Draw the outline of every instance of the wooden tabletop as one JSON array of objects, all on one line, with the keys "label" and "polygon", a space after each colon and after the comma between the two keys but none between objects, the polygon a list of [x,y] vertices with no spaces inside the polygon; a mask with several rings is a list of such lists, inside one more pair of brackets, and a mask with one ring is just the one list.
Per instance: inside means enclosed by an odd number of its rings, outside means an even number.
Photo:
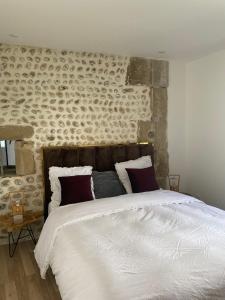
[{"label": "wooden tabletop", "polygon": [[43,217],[43,212],[41,211],[36,211],[28,210],[30,211],[25,211],[23,215],[23,220],[21,223],[17,224],[14,223],[12,214],[10,214],[0,215],[0,225],[1,225],[6,228],[8,232],[10,232],[14,230],[19,229],[29,224],[31,224],[35,222]]}]

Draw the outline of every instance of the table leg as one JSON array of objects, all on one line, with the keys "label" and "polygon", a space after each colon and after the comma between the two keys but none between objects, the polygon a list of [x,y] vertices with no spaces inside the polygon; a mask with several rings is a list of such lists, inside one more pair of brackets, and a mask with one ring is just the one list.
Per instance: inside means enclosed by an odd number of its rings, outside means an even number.
[{"label": "table leg", "polygon": [[28,224],[26,227],[27,230],[34,244],[36,244],[36,239],[33,232],[31,225]]},{"label": "table leg", "polygon": [[[8,240],[9,256],[12,257],[13,257],[17,247],[19,240],[24,238],[26,237],[30,237],[32,240],[34,244],[36,244],[36,240],[32,229],[31,225],[28,224],[20,230],[18,237],[17,237],[15,241],[14,237],[13,232],[8,232]],[[26,235],[21,236],[21,235],[23,231],[27,231],[29,233]]]},{"label": "table leg", "polygon": [[12,257],[13,257],[14,254],[18,244],[18,242],[20,238],[21,234],[23,230],[24,229],[21,229],[17,238],[15,242],[15,240],[12,232],[8,232],[8,240],[9,256]]}]

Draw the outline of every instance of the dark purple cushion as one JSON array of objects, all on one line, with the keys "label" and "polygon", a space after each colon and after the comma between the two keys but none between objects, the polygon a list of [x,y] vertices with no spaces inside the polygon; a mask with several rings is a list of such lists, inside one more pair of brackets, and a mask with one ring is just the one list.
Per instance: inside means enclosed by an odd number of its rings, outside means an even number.
[{"label": "dark purple cushion", "polygon": [[59,177],[59,179],[61,186],[61,206],[64,205],[93,200],[93,197],[91,189],[91,175],[79,175],[75,176]]},{"label": "dark purple cushion", "polygon": [[155,178],[154,166],[151,167],[143,168],[144,169],[139,169],[127,168],[126,170],[128,174],[130,180],[133,193],[138,193],[142,192],[151,191],[159,189],[159,187]]}]

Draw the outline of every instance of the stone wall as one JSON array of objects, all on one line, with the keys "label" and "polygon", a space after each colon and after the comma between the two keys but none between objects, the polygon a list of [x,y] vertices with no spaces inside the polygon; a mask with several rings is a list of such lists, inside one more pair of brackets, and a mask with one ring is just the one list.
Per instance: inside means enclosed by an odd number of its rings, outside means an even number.
[{"label": "stone wall", "polygon": [[[0,126],[10,125],[31,126],[34,132],[32,136],[24,140],[33,143],[36,174],[31,175],[14,177],[0,178],[0,213],[5,213],[10,210],[9,191],[23,190],[25,195],[25,202],[28,208],[39,210],[43,207],[42,166],[41,147],[53,145],[72,145],[125,143],[141,141],[147,138],[152,142],[156,142],[156,149],[160,150],[156,157],[156,163],[159,180],[164,181],[168,169],[166,129],[166,119],[167,103],[166,88],[168,83],[166,75],[168,65],[164,61],[157,67],[158,61],[142,59],[142,64],[136,59],[125,57],[92,53],[65,51],[0,44]],[[6,233],[3,229],[0,233],[0,242],[6,237]],[[160,142],[158,131],[164,140]],[[139,73],[136,71],[139,64]]]}]

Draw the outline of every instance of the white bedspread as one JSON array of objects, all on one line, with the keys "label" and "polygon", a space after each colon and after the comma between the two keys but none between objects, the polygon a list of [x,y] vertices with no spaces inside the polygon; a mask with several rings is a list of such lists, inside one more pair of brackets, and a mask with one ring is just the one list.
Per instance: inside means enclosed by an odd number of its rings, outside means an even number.
[{"label": "white bedspread", "polygon": [[49,265],[52,267],[63,300],[84,300],[139,299],[179,299],[183,300],[196,299],[225,299],[225,212],[209,206],[198,200],[188,196],[173,192],[160,190],[138,194],[130,194],[112,198],[91,201],[57,208],[47,219],[35,249],[35,256],[43,278]]}]

